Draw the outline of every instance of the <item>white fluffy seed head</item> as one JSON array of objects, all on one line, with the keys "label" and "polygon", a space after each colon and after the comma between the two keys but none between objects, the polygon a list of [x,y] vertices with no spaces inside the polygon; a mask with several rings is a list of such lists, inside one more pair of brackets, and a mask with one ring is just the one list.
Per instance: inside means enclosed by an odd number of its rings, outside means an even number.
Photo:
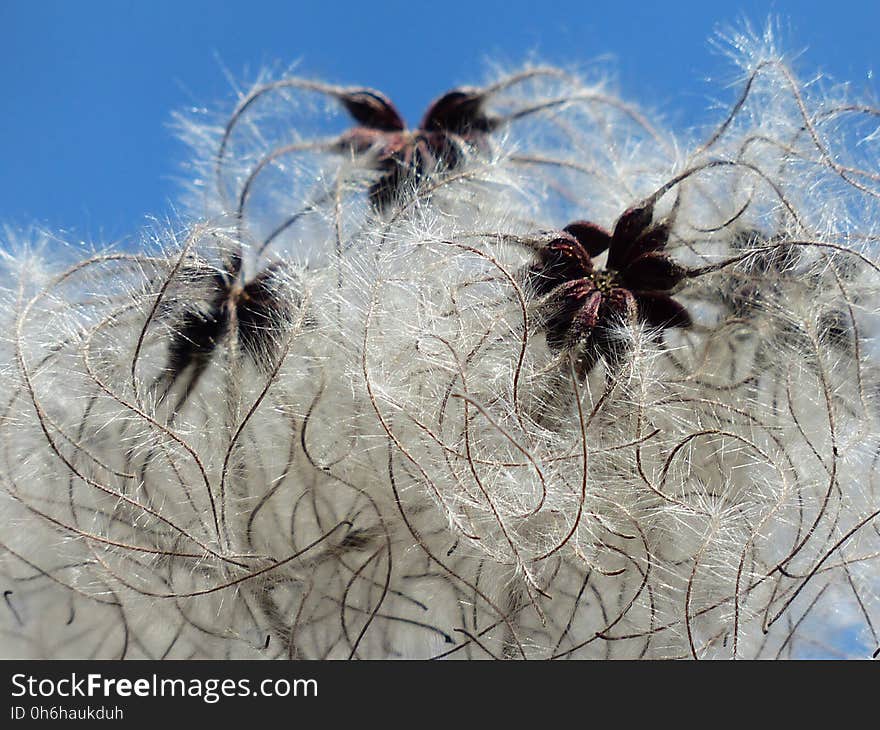
[{"label": "white fluffy seed head", "polygon": [[[478,146],[459,141],[457,162],[405,177],[391,204],[379,210],[364,193],[380,176],[381,145],[360,155],[333,145],[350,123],[337,101],[345,89],[289,77],[259,80],[225,119],[180,122],[198,152],[192,226],[179,236],[165,231],[145,253],[102,253],[54,267],[41,244],[12,246],[4,261],[0,483],[4,656],[249,657],[772,657],[870,653],[877,642],[877,490],[878,418],[876,212],[878,193],[873,111],[834,89],[800,81],[771,42],[744,34],[731,40],[740,77],[735,96],[710,130],[674,137],[656,118],[602,85],[560,70],[532,67],[485,84],[485,106],[499,128]],[[587,374],[577,370],[590,339],[562,351],[547,344],[548,300],[532,290],[526,271],[557,230],[576,218],[611,229],[623,210],[646,200],[669,230],[668,255],[688,273],[670,294],[694,319],[687,330],[609,319],[606,345]]]}]

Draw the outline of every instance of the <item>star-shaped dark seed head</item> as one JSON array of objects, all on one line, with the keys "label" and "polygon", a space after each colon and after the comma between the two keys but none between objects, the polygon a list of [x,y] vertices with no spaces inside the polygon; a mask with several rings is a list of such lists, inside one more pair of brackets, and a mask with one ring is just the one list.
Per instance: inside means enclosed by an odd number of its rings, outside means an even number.
[{"label": "star-shaped dark seed head", "polygon": [[417,183],[436,170],[450,170],[461,164],[463,145],[481,149],[487,137],[499,123],[484,111],[485,95],[478,91],[466,89],[454,89],[432,102],[416,130],[407,130],[404,120],[390,100],[379,92],[367,89],[347,93],[341,100],[347,111],[359,125],[342,135],[339,146],[359,155],[372,149],[376,154],[373,164],[382,175],[369,189],[369,198],[374,208],[384,211],[408,183]]},{"label": "star-shaped dark seed head", "polygon": [[247,282],[240,276],[241,258],[234,257],[222,270],[211,270],[204,264],[193,267],[180,277],[194,283],[203,276],[208,289],[177,316],[169,346],[164,374],[156,381],[159,402],[165,399],[177,382],[187,373],[185,386],[174,408],[175,412],[181,408],[205,371],[216,348],[234,333],[241,351],[259,370],[268,371],[273,367],[279,354],[283,328],[296,303],[289,292],[279,263],[269,265]]},{"label": "star-shaped dark seed head", "polygon": [[[672,290],[686,277],[686,270],[671,259],[665,251],[669,235],[669,227],[665,223],[653,224],[653,204],[642,204],[630,208],[619,217],[612,234],[592,222],[580,221],[571,224],[537,251],[538,260],[527,271],[526,278],[533,292],[542,299],[543,325],[549,347],[554,350],[571,350],[577,354],[579,372],[584,377],[600,358],[614,359],[616,350],[612,329],[621,323],[641,321],[661,331],[671,327],[689,327],[692,322],[687,310],[672,298]],[[605,269],[596,269],[593,259],[608,251]]]}]

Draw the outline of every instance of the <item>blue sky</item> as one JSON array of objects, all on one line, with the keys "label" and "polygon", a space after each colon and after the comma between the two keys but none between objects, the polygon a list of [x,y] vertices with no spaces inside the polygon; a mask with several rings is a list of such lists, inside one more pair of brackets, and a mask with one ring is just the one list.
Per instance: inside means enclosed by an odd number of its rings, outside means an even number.
[{"label": "blue sky", "polygon": [[167,125],[173,110],[234,100],[223,67],[238,77],[250,77],[263,65],[301,60],[303,72],[335,82],[370,85],[385,90],[412,121],[431,97],[453,85],[479,81],[490,58],[517,64],[533,53],[545,61],[569,64],[612,63],[624,96],[660,109],[683,126],[704,121],[711,87],[706,77],[728,78],[730,69],[707,41],[717,27],[746,18],[761,26],[770,14],[780,18],[787,49],[805,51],[798,64],[806,73],[819,69],[873,96],[877,93],[879,1],[838,0],[834,2],[733,0],[729,2],[590,2],[580,0],[433,2],[226,2],[198,0],[135,2],[128,0],[0,0],[0,82],[4,97],[0,126],[0,222],[23,226],[35,223],[66,232],[71,238],[108,242],[135,235],[150,214],[162,217],[173,209],[186,152]]}]

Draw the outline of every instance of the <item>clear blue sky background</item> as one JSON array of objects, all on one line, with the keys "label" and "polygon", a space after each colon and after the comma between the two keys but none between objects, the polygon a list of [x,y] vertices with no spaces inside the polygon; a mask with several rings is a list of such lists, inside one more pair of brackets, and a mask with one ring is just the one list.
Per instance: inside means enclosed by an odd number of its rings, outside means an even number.
[{"label": "clear blue sky background", "polygon": [[385,90],[412,121],[431,98],[452,85],[480,80],[487,58],[519,63],[534,51],[543,61],[584,64],[611,57],[624,95],[662,110],[683,126],[705,120],[709,76],[727,77],[730,69],[707,41],[719,25],[747,18],[760,27],[770,14],[780,17],[789,50],[806,49],[799,66],[806,71],[820,69],[871,94],[878,88],[870,73],[878,67],[879,0],[794,1],[760,2],[756,0],[637,2],[572,0],[433,2],[276,1],[141,0],[0,0],[0,222],[22,226],[35,223],[67,231],[71,238],[108,242],[136,234],[150,214],[164,216],[172,209],[185,152],[167,125],[173,110],[225,100],[233,104],[223,65],[238,77],[249,77],[263,64],[301,59],[304,72],[336,82],[366,84]]}]

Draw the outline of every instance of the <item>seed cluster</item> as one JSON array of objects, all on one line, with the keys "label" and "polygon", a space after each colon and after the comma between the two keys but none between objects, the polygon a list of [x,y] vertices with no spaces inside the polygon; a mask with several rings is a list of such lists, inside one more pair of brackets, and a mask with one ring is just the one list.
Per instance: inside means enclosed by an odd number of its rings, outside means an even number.
[{"label": "seed cluster", "polygon": [[[544,299],[545,320],[543,324],[550,348],[577,350],[582,377],[587,374],[600,357],[614,357],[612,331],[619,325],[643,321],[660,332],[667,327],[690,327],[691,318],[686,309],[672,298],[672,291],[686,276],[686,271],[664,252],[670,232],[666,224],[653,225],[653,205],[647,204],[627,210],[617,221],[613,234],[590,222],[577,222],[566,227],[561,236],[555,238],[538,251],[538,262],[529,268],[527,278],[532,289]],[[606,269],[595,269],[594,258],[607,252]]]},{"label": "seed cluster", "polygon": [[736,37],[743,88],[708,135],[678,137],[606,86],[558,69],[532,66],[484,86],[455,88],[439,97],[412,128],[382,92],[288,77],[260,81],[221,117],[187,117],[182,128],[198,151],[188,205],[195,223],[156,232],[142,251],[110,251],[61,266],[33,239],[0,258],[0,591],[0,657],[238,658],[696,658],[870,656],[880,644],[880,364],[880,269],[876,254],[880,194],[878,110],[799,81],[769,38]]}]

